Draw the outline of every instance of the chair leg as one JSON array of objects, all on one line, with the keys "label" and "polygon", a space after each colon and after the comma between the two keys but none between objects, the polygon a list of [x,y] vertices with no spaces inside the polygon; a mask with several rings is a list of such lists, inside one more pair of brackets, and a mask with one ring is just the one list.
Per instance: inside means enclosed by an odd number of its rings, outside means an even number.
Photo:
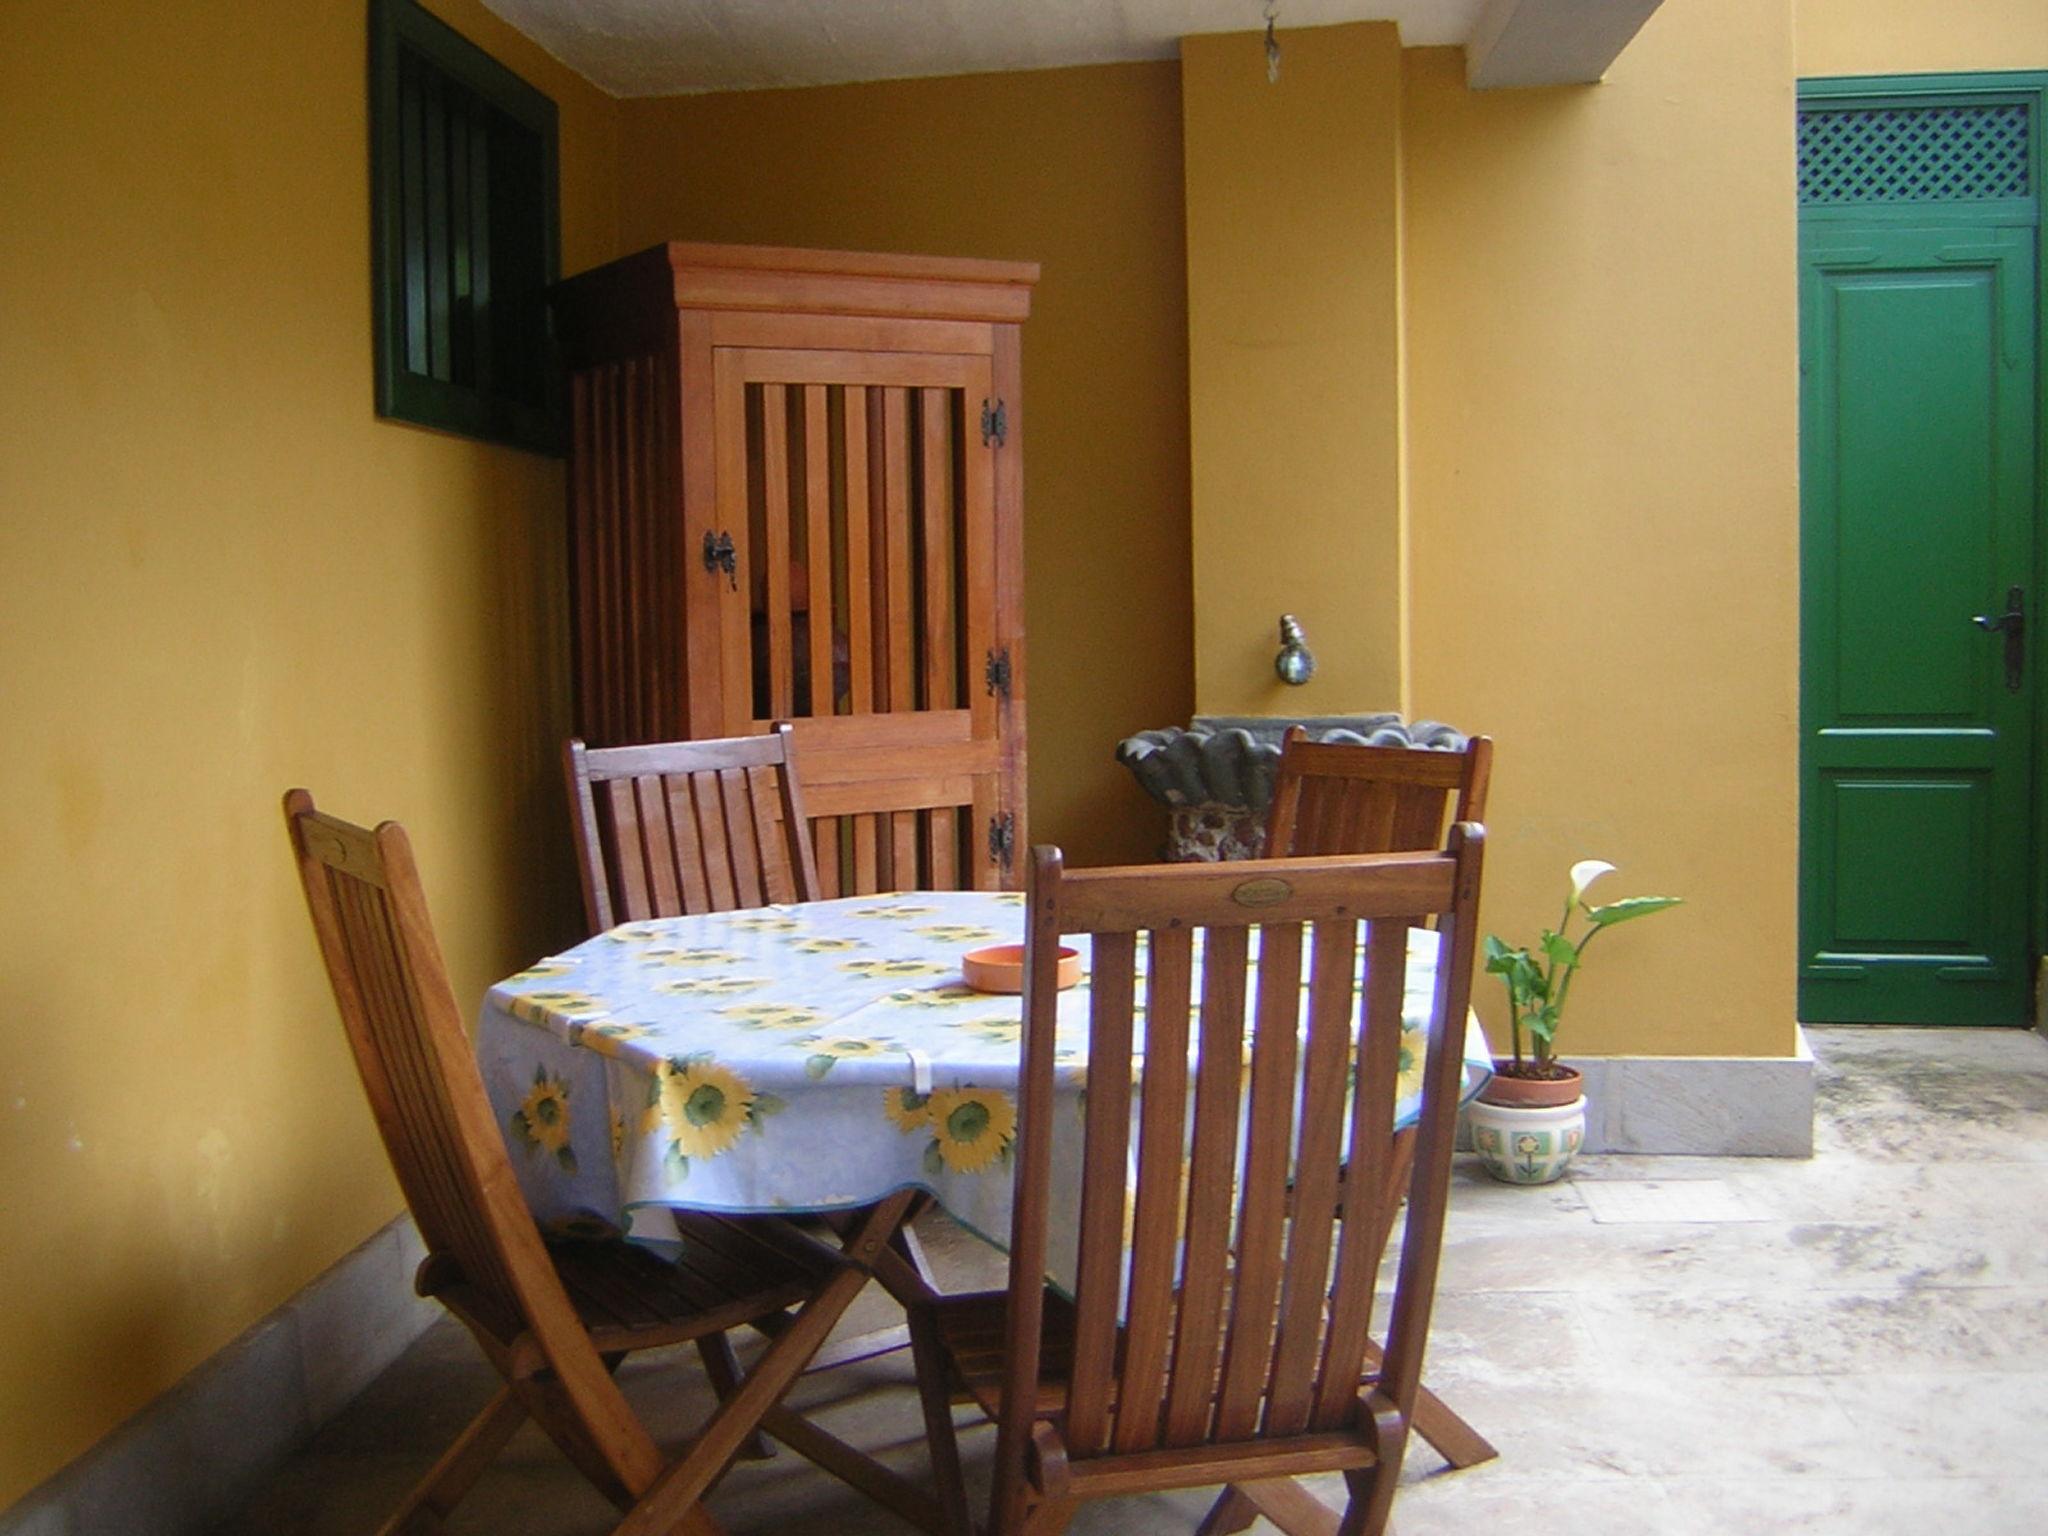
[{"label": "chair leg", "polygon": [[1028,1510],[1017,1536],[1057,1536],[1068,1528],[1078,1508],[1078,1501],[1070,1498],[1042,1500]]},{"label": "chair leg", "polygon": [[[698,1338],[696,1344],[707,1378],[719,1400],[724,1401],[737,1389],[741,1376],[737,1360],[729,1335],[722,1332]],[[773,1457],[773,1449],[761,1434],[755,1432],[742,1446],[738,1456],[747,1460],[764,1460]]]},{"label": "chair leg", "polygon": [[1196,1531],[1195,1536],[1232,1536],[1249,1528],[1256,1521],[1259,1512],[1257,1506],[1235,1485],[1224,1488]]},{"label": "chair leg", "polygon": [[975,1536],[966,1493],[953,1418],[945,1353],[929,1311],[913,1305],[908,1314],[913,1360],[930,1453],[934,1485],[948,1528],[957,1536]]},{"label": "chair leg", "polygon": [[1288,1536],[1338,1536],[1342,1518],[1293,1478],[1279,1478],[1239,1485],[1237,1490],[1263,1515]]},{"label": "chair leg", "polygon": [[884,1247],[910,1204],[911,1192],[903,1191],[870,1208],[843,1250],[850,1262],[824,1282],[755,1365],[737,1391],[720,1405],[681,1457],[666,1470],[614,1530],[614,1536],[667,1536],[698,1512],[700,1498],[720,1476],[731,1456],[759,1426],[764,1413],[775,1407],[866,1282],[875,1251]]},{"label": "chair leg", "polygon": [[436,1530],[524,1421],[527,1411],[510,1387],[502,1387],[480,1414],[469,1424],[379,1531],[377,1536],[409,1536],[410,1532]]}]

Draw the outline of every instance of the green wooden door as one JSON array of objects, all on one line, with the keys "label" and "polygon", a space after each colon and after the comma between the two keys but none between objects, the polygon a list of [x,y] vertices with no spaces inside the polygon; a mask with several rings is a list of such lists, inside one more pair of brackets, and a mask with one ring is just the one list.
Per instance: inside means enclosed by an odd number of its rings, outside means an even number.
[{"label": "green wooden door", "polygon": [[2007,635],[1972,622],[2004,614],[2016,587],[2035,626],[2037,282],[2032,228],[1813,224],[1802,230],[1802,725],[1801,1018],[1811,1022],[2018,1024],[2029,1019],[2033,635],[2009,659]]}]

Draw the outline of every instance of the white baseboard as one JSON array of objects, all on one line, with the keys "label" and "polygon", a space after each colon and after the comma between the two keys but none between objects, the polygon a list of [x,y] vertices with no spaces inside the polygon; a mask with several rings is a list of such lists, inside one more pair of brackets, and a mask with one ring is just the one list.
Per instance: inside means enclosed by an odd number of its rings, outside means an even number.
[{"label": "white baseboard", "polygon": [[440,1312],[435,1304],[414,1296],[411,1280],[424,1250],[409,1216],[401,1216],[0,1516],[1,1536],[199,1536],[235,1512],[271,1471],[388,1366]]}]

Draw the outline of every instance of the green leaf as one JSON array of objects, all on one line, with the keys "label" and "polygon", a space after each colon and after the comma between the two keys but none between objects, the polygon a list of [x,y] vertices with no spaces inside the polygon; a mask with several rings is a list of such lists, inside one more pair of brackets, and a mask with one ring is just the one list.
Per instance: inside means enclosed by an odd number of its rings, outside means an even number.
[{"label": "green leaf", "polygon": [[815,1080],[821,1080],[829,1074],[838,1059],[831,1054],[813,1054],[806,1059],[805,1070],[807,1076]]},{"label": "green leaf", "polygon": [[1579,957],[1578,947],[1558,932],[1544,931],[1542,943],[1545,954],[1554,965],[1566,967],[1576,964]]},{"label": "green leaf", "polygon": [[755,1096],[751,1111],[754,1115],[763,1116],[778,1114],[787,1108],[787,1102],[780,1097],[771,1093],[760,1093]]},{"label": "green leaf", "polygon": [[688,1160],[681,1154],[679,1143],[672,1141],[667,1146],[664,1157],[664,1169],[666,1177],[672,1182],[681,1182],[687,1177],[689,1169]]},{"label": "green leaf", "polygon": [[575,1154],[569,1146],[565,1145],[556,1152],[556,1158],[562,1170],[567,1174],[572,1176],[576,1174],[578,1166]]},{"label": "green leaf", "polygon": [[940,1154],[938,1143],[935,1139],[928,1146],[923,1158],[923,1169],[929,1176],[938,1177],[944,1174],[944,1164]]},{"label": "green leaf", "polygon": [[1540,1044],[1547,1045],[1554,1037],[1560,1018],[1558,1007],[1549,1005],[1530,1014],[1525,1021],[1533,1038]]},{"label": "green leaf", "polygon": [[1482,948],[1486,972],[1493,974],[1503,974],[1506,968],[1507,957],[1517,951],[1512,951],[1498,936],[1489,934],[1484,939]]},{"label": "green leaf", "polygon": [[1681,903],[1682,898],[1657,896],[1638,896],[1624,899],[1604,906],[1586,908],[1588,916],[1595,925],[1605,927],[1670,908]]}]

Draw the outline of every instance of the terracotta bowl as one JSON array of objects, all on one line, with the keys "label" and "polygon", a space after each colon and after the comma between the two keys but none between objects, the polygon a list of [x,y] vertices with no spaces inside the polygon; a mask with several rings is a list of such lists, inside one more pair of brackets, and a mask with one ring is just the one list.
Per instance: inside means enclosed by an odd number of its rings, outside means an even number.
[{"label": "terracotta bowl", "polygon": [[[1021,995],[1024,985],[1025,947],[1019,943],[986,947],[967,952],[961,957],[965,984],[977,992]],[[1075,986],[1082,976],[1078,950],[1063,946],[1058,950],[1057,987],[1062,990]]]}]

